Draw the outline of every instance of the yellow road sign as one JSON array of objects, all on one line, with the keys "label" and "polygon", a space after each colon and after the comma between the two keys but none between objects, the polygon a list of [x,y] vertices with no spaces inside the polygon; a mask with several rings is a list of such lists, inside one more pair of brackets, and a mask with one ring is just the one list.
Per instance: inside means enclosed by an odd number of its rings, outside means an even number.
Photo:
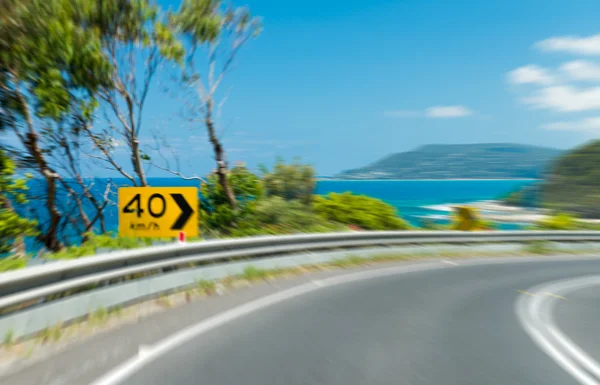
[{"label": "yellow road sign", "polygon": [[129,237],[177,237],[181,231],[188,237],[198,236],[198,189],[193,187],[127,187],[118,189],[119,221],[119,235]]}]

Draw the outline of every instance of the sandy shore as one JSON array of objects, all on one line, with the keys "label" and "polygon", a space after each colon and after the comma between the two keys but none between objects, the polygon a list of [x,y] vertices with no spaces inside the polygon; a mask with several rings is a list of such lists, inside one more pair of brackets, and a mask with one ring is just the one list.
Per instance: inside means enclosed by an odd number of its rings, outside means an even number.
[{"label": "sandy shore", "polygon": [[[548,218],[549,211],[544,209],[532,209],[506,205],[498,201],[489,200],[491,201],[483,201],[457,204],[451,203],[440,205],[425,206],[424,208],[435,211],[448,213],[446,215],[432,214],[424,217],[431,219],[447,219],[447,215],[451,213],[454,207],[463,205],[476,208],[483,219],[496,222],[517,223],[534,223]],[[600,223],[600,219],[580,219],[580,221],[588,223]]]}]

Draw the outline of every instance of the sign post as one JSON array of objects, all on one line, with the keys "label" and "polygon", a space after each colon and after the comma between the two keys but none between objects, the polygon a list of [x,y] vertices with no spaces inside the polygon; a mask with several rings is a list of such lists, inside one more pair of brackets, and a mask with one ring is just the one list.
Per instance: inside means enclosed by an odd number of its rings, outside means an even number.
[{"label": "sign post", "polygon": [[194,237],[198,235],[198,189],[193,187],[127,187],[118,189],[119,221],[119,235],[127,237],[181,238],[181,234]]}]

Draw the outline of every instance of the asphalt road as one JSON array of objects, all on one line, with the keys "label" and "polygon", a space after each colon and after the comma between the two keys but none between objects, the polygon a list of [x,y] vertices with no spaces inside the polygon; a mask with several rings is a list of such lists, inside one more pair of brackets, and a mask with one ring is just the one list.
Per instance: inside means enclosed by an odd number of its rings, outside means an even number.
[{"label": "asphalt road", "polygon": [[[387,276],[322,287],[238,318],[193,338],[155,358],[132,373],[122,383],[129,385],[241,385],[367,385],[401,384],[414,385],[506,385],[513,384],[574,385],[579,384],[539,348],[524,331],[515,314],[515,303],[520,291],[546,282],[600,273],[600,261],[551,261],[492,265],[461,263],[450,268]],[[598,323],[600,296],[592,289],[579,296],[568,297],[559,307],[559,323],[567,333],[573,333],[591,349],[600,348],[600,339],[586,340],[586,333],[592,333],[599,328],[580,329],[582,323]],[[565,310],[562,306],[595,308],[588,312]],[[576,314],[595,317],[592,321],[583,319]],[[590,295],[595,302],[581,303],[589,300]]]}]

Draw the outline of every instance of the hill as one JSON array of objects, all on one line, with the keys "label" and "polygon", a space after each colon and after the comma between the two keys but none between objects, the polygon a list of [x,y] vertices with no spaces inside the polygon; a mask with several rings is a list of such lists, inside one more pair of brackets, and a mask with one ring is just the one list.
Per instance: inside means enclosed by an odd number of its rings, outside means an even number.
[{"label": "hill", "polygon": [[541,178],[546,170],[550,162],[561,154],[560,150],[542,147],[514,144],[499,144],[429,145],[423,146],[415,150],[389,155],[372,164],[365,167],[345,171],[337,175],[338,178],[347,179],[451,179],[458,178],[480,179]]},{"label": "hill", "polygon": [[560,211],[565,211],[577,214],[584,217],[600,218],[600,141],[593,141],[575,149],[559,158],[552,166],[549,174],[540,187],[541,199],[544,207]]}]

